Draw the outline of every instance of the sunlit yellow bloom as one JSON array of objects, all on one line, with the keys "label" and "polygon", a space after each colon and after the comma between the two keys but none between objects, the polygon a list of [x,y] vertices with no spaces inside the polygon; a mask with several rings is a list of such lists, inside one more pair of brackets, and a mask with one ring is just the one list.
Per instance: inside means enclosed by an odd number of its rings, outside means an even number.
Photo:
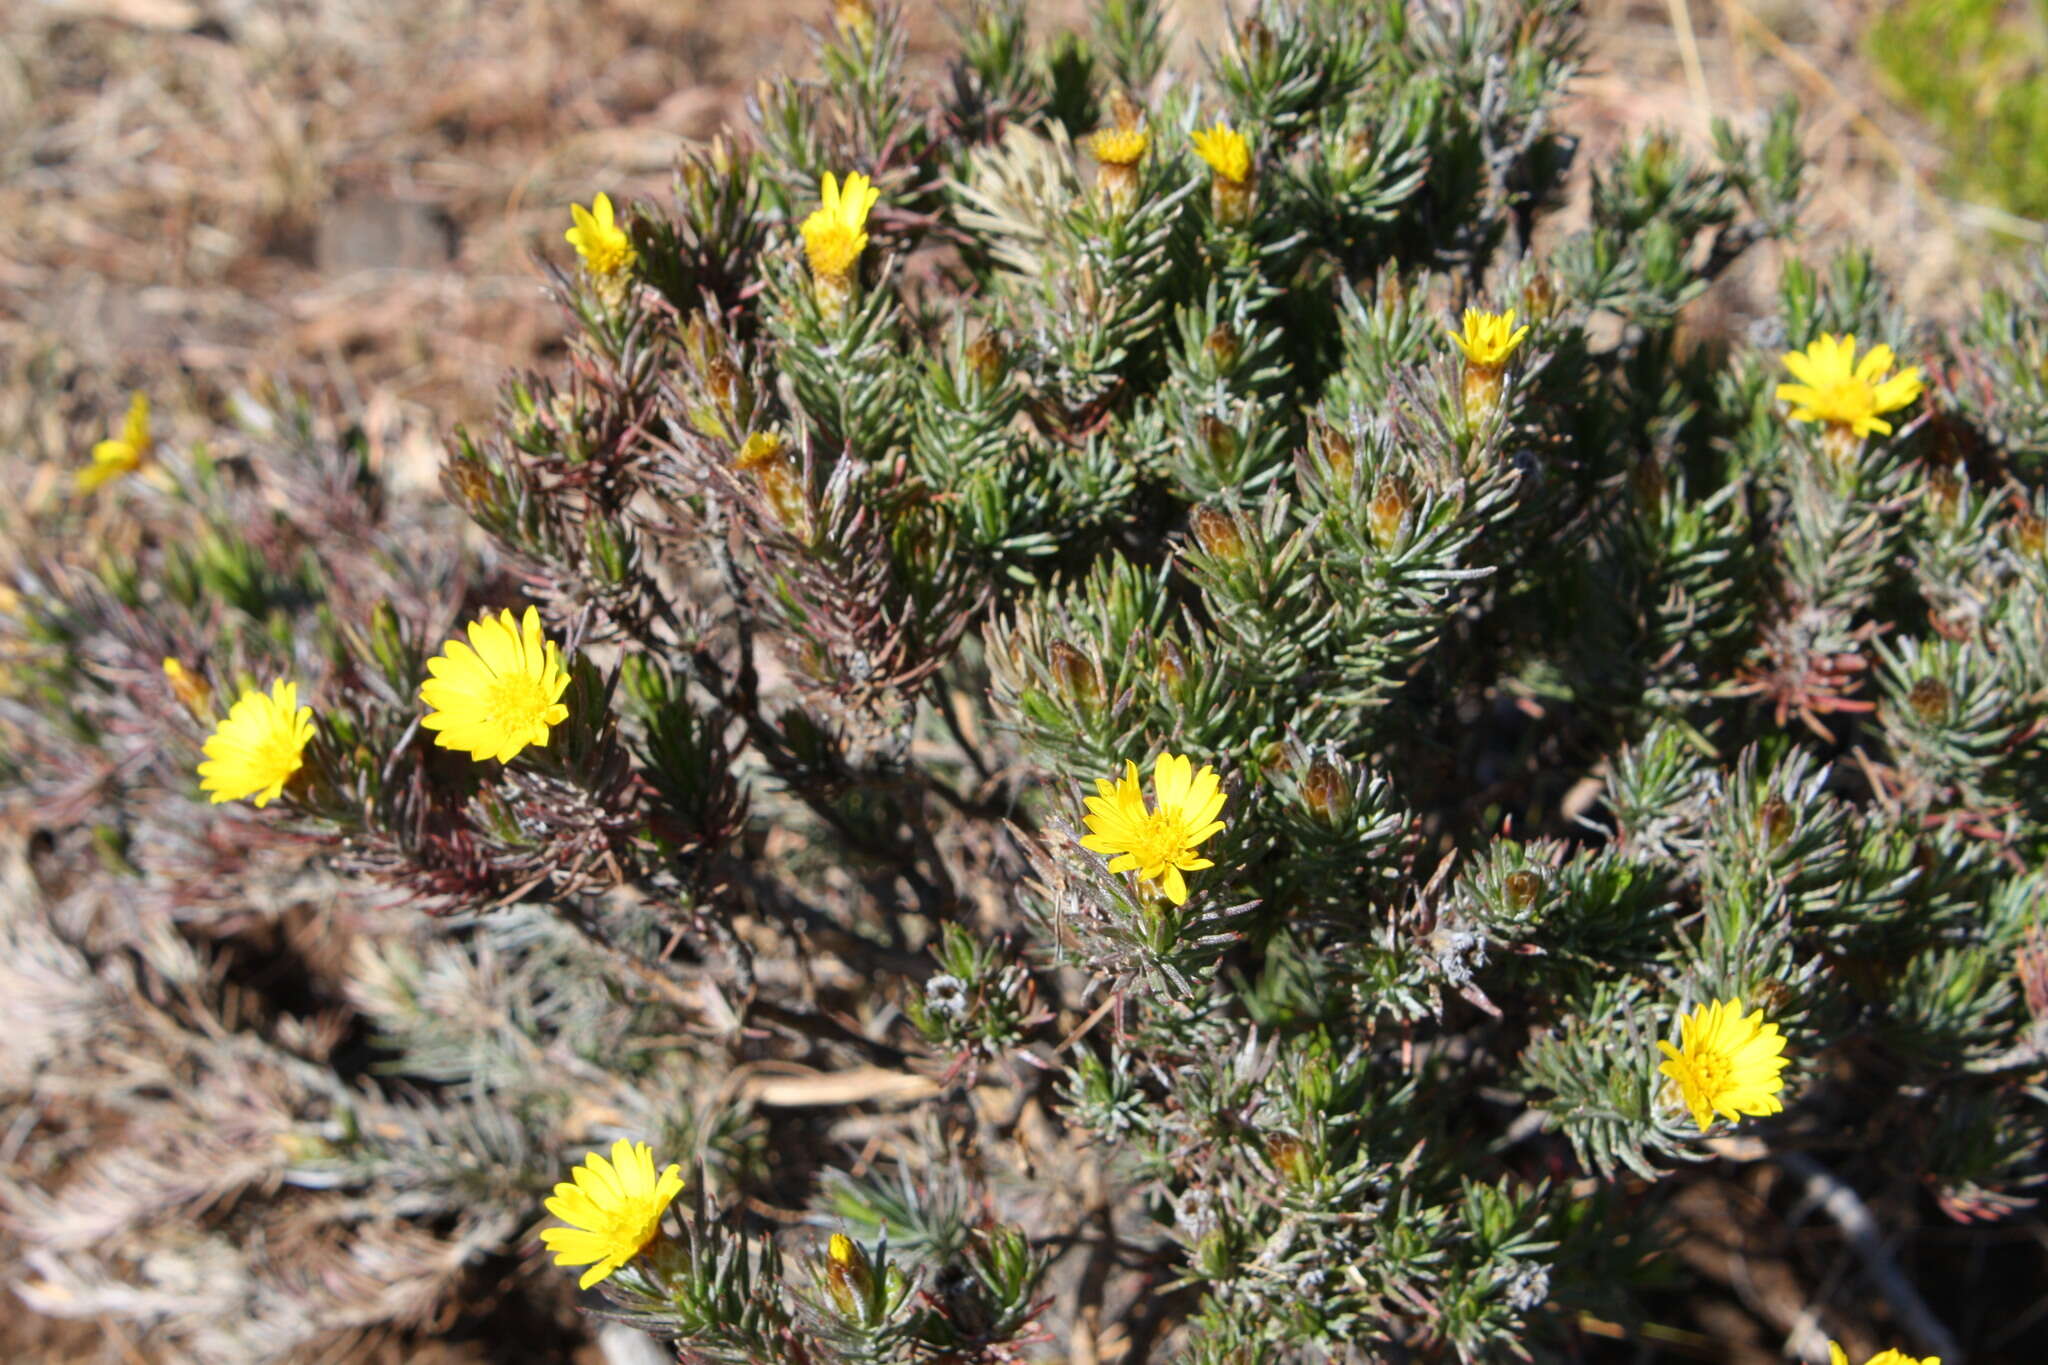
[{"label": "sunlit yellow bloom", "polygon": [[1918,366],[1886,377],[1897,361],[1891,346],[1880,343],[1867,352],[1859,364],[1855,359],[1857,340],[1853,334],[1838,336],[1823,333],[1802,352],[1787,352],[1781,361],[1800,383],[1778,385],[1776,398],[1795,405],[1789,417],[1794,421],[1823,422],[1850,430],[1857,437],[1892,433],[1893,427],[1879,415],[1906,407],[1920,396],[1925,389]]},{"label": "sunlit yellow bloom", "polygon": [[1468,308],[1463,314],[1462,330],[1453,329],[1449,332],[1470,366],[1497,371],[1513,353],[1531,329],[1526,325],[1516,328],[1516,311],[1512,309],[1498,314]]},{"label": "sunlit yellow bloom", "polygon": [[658,1234],[661,1215],[684,1186],[680,1167],[672,1163],[656,1177],[650,1145],[621,1139],[614,1143],[610,1160],[593,1152],[572,1173],[573,1182],[557,1183],[553,1197],[544,1202],[548,1212],[570,1226],[542,1230],[541,1242],[556,1255],[557,1266],[587,1266],[578,1283],[585,1290],[600,1282],[638,1255]]},{"label": "sunlit yellow bloom", "polygon": [[213,804],[248,798],[260,809],[280,794],[285,784],[302,766],[302,751],[313,735],[311,708],[299,706],[295,682],[275,681],[268,694],[255,690],[244,692],[202,746],[207,760],[197,766],[202,791],[208,792]]},{"label": "sunlit yellow bloom", "polygon": [[830,171],[821,180],[821,204],[800,225],[813,278],[840,281],[847,279],[869,239],[864,226],[879,197],[879,192],[861,172],[848,173],[843,186]]},{"label": "sunlit yellow bloom", "polygon": [[574,247],[588,272],[593,276],[610,277],[632,266],[637,259],[637,253],[624,229],[615,222],[613,205],[606,193],[599,193],[588,210],[572,202],[570,209],[574,225],[564,233],[565,239]]},{"label": "sunlit yellow bloom", "polygon": [[1249,180],[1251,172],[1251,153],[1246,139],[1220,119],[1211,129],[1191,132],[1191,140],[1197,153],[1219,178],[1241,185]]},{"label": "sunlit yellow bloom", "polygon": [[1092,135],[1088,146],[1099,163],[1114,166],[1132,166],[1143,156],[1149,146],[1149,135],[1142,126],[1130,126],[1102,130]]},{"label": "sunlit yellow bloom", "polygon": [[[1869,1358],[1865,1365],[1941,1365],[1940,1357],[1915,1358],[1895,1349],[1887,1349]],[[1848,1358],[1843,1348],[1837,1343],[1830,1341],[1830,1365],[1848,1365]]]},{"label": "sunlit yellow bloom", "polygon": [[872,44],[875,35],[876,17],[871,0],[834,0],[834,24],[838,31],[857,45],[864,47]]},{"label": "sunlit yellow bloom", "polygon": [[82,491],[92,491],[106,483],[136,470],[154,447],[150,426],[150,403],[145,395],[137,393],[132,396],[121,434],[117,437],[96,443],[91,453],[92,464],[75,473],[76,486]]},{"label": "sunlit yellow bloom", "polygon": [[191,673],[175,657],[165,657],[162,662],[163,672],[174,694],[185,707],[195,715],[203,714],[211,700],[211,690],[205,680]]},{"label": "sunlit yellow bloom", "polygon": [[1183,873],[1213,866],[1212,861],[1197,855],[1195,848],[1225,827],[1218,817],[1225,801],[1216,772],[1206,764],[1196,773],[1188,757],[1164,754],[1156,761],[1153,776],[1154,807],[1148,810],[1141,789],[1137,764],[1127,761],[1125,773],[1117,783],[1097,779],[1098,795],[1086,798],[1088,835],[1079,840],[1084,848],[1112,858],[1110,872],[1134,871],[1141,881],[1158,883],[1176,905],[1186,902],[1187,890]]},{"label": "sunlit yellow bloom", "polygon": [[1787,1042],[1776,1024],[1765,1023],[1760,1008],[1744,1018],[1739,997],[1704,1005],[1680,1017],[1681,1041],[1677,1047],[1660,1040],[1658,1045],[1667,1058],[1658,1069],[1675,1084],[1701,1132],[1707,1131],[1717,1113],[1733,1121],[1745,1115],[1763,1116],[1782,1112],[1783,1069],[1789,1063],[1782,1054]]},{"label": "sunlit yellow bloom", "polygon": [[427,661],[430,679],[421,686],[420,697],[432,710],[420,723],[435,732],[437,746],[468,752],[477,762],[493,758],[507,763],[528,745],[547,745],[551,728],[566,719],[569,708],[560,700],[570,681],[556,645],[544,638],[537,609],[529,605],[519,620],[507,609],[494,619],[487,613],[467,628],[468,643],[449,639],[441,654]]},{"label": "sunlit yellow bloom", "polygon": [[781,433],[771,428],[751,433],[743,444],[733,462],[735,468],[742,470],[757,470],[781,460],[787,444]]}]

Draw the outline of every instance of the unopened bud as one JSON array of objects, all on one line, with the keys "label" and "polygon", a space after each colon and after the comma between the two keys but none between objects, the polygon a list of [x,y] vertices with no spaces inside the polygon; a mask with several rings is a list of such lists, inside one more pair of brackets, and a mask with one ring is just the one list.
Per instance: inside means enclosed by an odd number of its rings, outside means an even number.
[{"label": "unopened bud", "polygon": [[1794,822],[1793,814],[1788,804],[1779,796],[1773,795],[1764,802],[1758,813],[1758,824],[1768,846],[1772,851],[1781,848],[1792,835]]},{"label": "unopened bud", "polygon": [[1308,1149],[1299,1139],[1287,1134],[1276,1134],[1267,1141],[1266,1155],[1273,1168],[1285,1178],[1296,1183],[1303,1183],[1310,1175],[1310,1155]]},{"label": "unopened bud", "polygon": [[1936,678],[1926,677],[1914,683],[1908,694],[1908,703],[1923,722],[1930,724],[1938,723],[1947,717],[1952,701],[1952,693],[1945,683]]},{"label": "unopened bud", "polygon": [[737,407],[740,393],[741,377],[739,369],[729,357],[721,353],[709,357],[703,369],[705,388],[709,397],[728,417]]},{"label": "unopened bud", "polygon": [[1051,643],[1049,665],[1057,684],[1071,699],[1101,702],[1104,690],[1099,673],[1088,658],[1066,641],[1056,639]]},{"label": "unopened bud", "polygon": [[1545,884],[1543,877],[1530,869],[1518,869],[1504,878],[1504,890],[1507,901],[1511,908],[1518,912],[1528,911],[1537,903],[1543,892]]},{"label": "unopened bud", "polygon": [[1963,483],[1952,468],[1937,468],[1928,476],[1927,495],[1934,511],[1943,521],[1952,520],[1962,496]]},{"label": "unopened bud", "polygon": [[872,45],[875,29],[875,12],[870,0],[834,0],[833,24],[842,36],[859,47]]},{"label": "unopened bud", "polygon": [[860,1314],[872,1289],[872,1269],[864,1252],[854,1241],[841,1233],[834,1233],[829,1240],[827,1250],[827,1285],[835,1303],[842,1313],[852,1316]]},{"label": "unopened bud", "polygon": [[1191,517],[1192,528],[1196,538],[1206,553],[1219,560],[1233,564],[1242,562],[1245,549],[1243,537],[1236,519],[1229,514],[1208,505],[1195,507]]},{"label": "unopened bud", "polygon": [[1525,287],[1522,294],[1522,307],[1529,320],[1533,323],[1542,321],[1550,317],[1558,308],[1559,292],[1555,280],[1547,271],[1533,277]]},{"label": "unopened bud", "polygon": [[1241,343],[1235,331],[1226,323],[1218,326],[1206,337],[1205,348],[1219,372],[1227,373],[1236,367],[1241,352]]},{"label": "unopened bud", "polygon": [[1291,773],[1294,767],[1285,745],[1276,740],[1265,746],[1260,752],[1258,759],[1261,768],[1267,775],[1277,775]]},{"label": "unopened bud", "polygon": [[1368,511],[1368,524],[1375,543],[1383,553],[1392,553],[1400,544],[1404,536],[1406,520],[1412,505],[1412,498],[1405,484],[1397,474],[1383,473],[1376,482]]},{"label": "unopened bud", "polygon": [[2030,557],[2039,558],[2048,550],[2048,522],[2030,512],[2022,512],[2008,524],[2008,533],[2014,548],[2022,554]]},{"label": "unopened bud", "polygon": [[1337,428],[1326,425],[1319,421],[1315,428],[1324,461],[1337,481],[1349,485],[1354,465],[1354,446],[1348,434]]},{"label": "unopened bud", "polygon": [[1302,785],[1303,800],[1313,814],[1325,821],[1334,821],[1349,806],[1352,794],[1350,785],[1339,770],[1325,759],[1317,758],[1311,765]]},{"label": "unopened bud", "polygon": [[1370,162],[1375,146],[1375,138],[1371,128],[1359,128],[1347,136],[1344,142],[1345,169],[1354,173],[1362,169]]},{"label": "unopened bud", "polygon": [[1000,382],[1007,370],[1008,356],[1000,339],[995,334],[984,332],[969,343],[966,353],[968,364],[979,383],[985,388],[993,388]]},{"label": "unopened bud", "polygon": [[1171,639],[1162,639],[1159,643],[1158,672],[1161,682],[1170,689],[1178,689],[1186,677],[1185,659],[1177,645]]},{"label": "unopened bud", "polygon": [[205,680],[186,670],[180,661],[173,657],[165,657],[162,661],[163,672],[173,693],[180,703],[197,718],[206,719],[211,698],[211,689]]},{"label": "unopened bud", "polygon": [[493,482],[480,457],[472,458],[460,454],[445,464],[442,479],[444,487],[472,514],[486,510],[491,506],[494,491]]},{"label": "unopened bud", "polygon": [[1205,414],[1198,421],[1199,434],[1212,462],[1212,466],[1219,470],[1228,470],[1234,463],[1241,448],[1240,436],[1235,429],[1214,415]]},{"label": "unopened bud", "polygon": [[1241,53],[1255,60],[1262,61],[1272,56],[1275,44],[1271,30],[1255,17],[1248,17],[1239,29],[1239,45]]}]

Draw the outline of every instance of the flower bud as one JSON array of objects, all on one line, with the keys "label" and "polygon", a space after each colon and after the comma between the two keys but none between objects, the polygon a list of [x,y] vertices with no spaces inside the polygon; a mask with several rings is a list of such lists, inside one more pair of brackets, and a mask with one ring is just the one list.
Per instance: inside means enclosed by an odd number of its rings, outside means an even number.
[{"label": "flower bud", "polygon": [[1241,343],[1235,331],[1226,323],[1218,325],[1206,338],[1205,349],[1219,373],[1227,373],[1235,368],[1241,353]]},{"label": "flower bud", "polygon": [[1334,822],[1349,806],[1352,794],[1350,785],[1340,771],[1326,759],[1318,758],[1311,765],[1302,785],[1303,800],[1313,814],[1327,822]]},{"label": "flower bud", "polygon": [[1269,1139],[1266,1146],[1266,1154],[1269,1162],[1276,1171],[1291,1182],[1304,1183],[1311,1174],[1310,1152],[1299,1139],[1287,1134],[1276,1134]]},{"label": "flower bud", "polygon": [[1007,371],[1008,357],[1002,342],[995,334],[984,332],[968,344],[966,355],[968,364],[976,379],[984,388],[993,389],[1001,380]]},{"label": "flower bud", "polygon": [[1071,699],[1096,703],[1103,699],[1104,689],[1099,673],[1090,660],[1068,642],[1056,639],[1051,643],[1049,664],[1052,674],[1060,688]]},{"label": "flower bud", "polygon": [[1227,513],[1206,504],[1195,508],[1191,517],[1192,528],[1197,540],[1207,554],[1226,563],[1235,564],[1243,562],[1245,548],[1243,538],[1236,519]]},{"label": "flower bud", "polygon": [[1529,869],[1518,869],[1504,878],[1504,890],[1506,899],[1510,907],[1517,912],[1526,912],[1535,906],[1541,897],[1545,886],[1544,878],[1538,873]]},{"label": "flower bud", "polygon": [[1270,29],[1255,17],[1248,17],[1239,28],[1239,47],[1241,55],[1255,61],[1263,61],[1273,54],[1275,43],[1274,37]]},{"label": "flower bud", "polygon": [[863,48],[870,46],[874,41],[876,16],[871,0],[834,0],[833,22],[840,35],[854,45]]},{"label": "flower bud", "polygon": [[1794,817],[1789,805],[1779,796],[1773,795],[1764,802],[1758,813],[1758,825],[1769,849],[1774,851],[1782,847],[1791,836],[1794,826]]},{"label": "flower bud", "polygon": [[1412,498],[1403,480],[1396,474],[1383,473],[1376,482],[1372,499],[1368,507],[1368,525],[1375,543],[1383,553],[1391,553],[1398,548],[1404,536],[1407,517],[1412,505]]},{"label": "flower bud", "polygon": [[1953,520],[1962,496],[1963,482],[1952,468],[1936,468],[1930,473],[1927,484],[1927,496],[1932,510],[1943,521]]},{"label": "flower bud", "polygon": [[178,700],[195,718],[208,719],[212,691],[205,680],[187,671],[178,659],[166,656],[162,661],[163,672],[172,691]]},{"label": "flower bud", "polygon": [[2008,524],[2008,535],[2015,550],[2026,556],[2040,558],[2048,548],[2048,522],[2030,512],[2022,512]]},{"label": "flower bud", "polygon": [[849,1316],[863,1315],[864,1306],[872,1288],[872,1268],[860,1246],[842,1233],[834,1233],[829,1240],[827,1250],[827,1285],[835,1303],[841,1312]]},{"label": "flower bud", "polygon": [[1937,678],[1925,677],[1915,682],[1908,694],[1908,703],[1921,720],[1930,725],[1938,723],[1947,718],[1952,702],[1952,694],[1947,685]]},{"label": "flower bud", "polygon": [[1376,140],[1370,127],[1360,127],[1345,138],[1343,146],[1345,170],[1354,173],[1364,169],[1372,157]]},{"label": "flower bud", "polygon": [[1177,690],[1185,679],[1187,670],[1183,654],[1171,639],[1162,639],[1159,643],[1158,674],[1161,681],[1167,688]]},{"label": "flower bud", "polygon": [[1547,271],[1534,276],[1525,287],[1522,294],[1522,307],[1531,322],[1539,322],[1547,319],[1556,312],[1559,302],[1559,290],[1554,277]]},{"label": "flower bud", "polygon": [[1354,465],[1354,445],[1348,434],[1335,427],[1317,422],[1316,431],[1324,461],[1337,481],[1349,485]]},{"label": "flower bud", "polygon": [[1220,471],[1228,470],[1235,463],[1241,448],[1241,440],[1236,429],[1212,414],[1205,414],[1198,421],[1198,432],[1212,462],[1212,467]]}]

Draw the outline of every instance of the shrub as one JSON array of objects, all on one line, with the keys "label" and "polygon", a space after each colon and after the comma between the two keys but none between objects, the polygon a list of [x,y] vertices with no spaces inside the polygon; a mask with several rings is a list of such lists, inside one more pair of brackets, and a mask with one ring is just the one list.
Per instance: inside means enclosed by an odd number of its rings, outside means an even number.
[{"label": "shrub", "polygon": [[[1965,1223],[2023,1208],[2039,1168],[2048,969],[2040,922],[2048,556],[2048,274],[1945,339],[1912,329],[1861,255],[1786,265],[1775,310],[1740,344],[1687,337],[1688,308],[1747,251],[1797,229],[1803,169],[1792,109],[1698,157],[1651,132],[1596,170],[1583,222],[1559,212],[1576,144],[1555,118],[1579,48],[1570,4],[1267,3],[1242,19],[1199,75],[1165,70],[1162,12],[1147,0],[1101,0],[1088,33],[1035,40],[1020,2],[970,5],[944,81],[909,81],[897,15],[844,0],[819,44],[823,78],[761,86],[752,137],[690,151],[666,203],[580,204],[547,270],[577,336],[559,371],[510,381],[497,422],[451,438],[441,507],[390,504],[361,442],[329,440],[289,397],[251,398],[221,450],[165,450],[131,425],[19,574],[10,604],[6,770],[117,877],[7,900],[11,1094],[72,1110],[9,1198],[43,1312],[136,1319],[189,1355],[267,1360],[387,1324],[425,1325],[571,1276],[517,1266],[544,1238],[609,1314],[708,1362],[1007,1358],[1069,1331],[1204,1360],[1577,1358],[1592,1329],[1643,1321],[1675,1199],[1714,1157],[1779,1164],[1840,1207],[1903,1180]],[[1957,1350],[1866,1231],[1856,1243],[1896,1319],[1843,1319],[1837,1336]]]}]

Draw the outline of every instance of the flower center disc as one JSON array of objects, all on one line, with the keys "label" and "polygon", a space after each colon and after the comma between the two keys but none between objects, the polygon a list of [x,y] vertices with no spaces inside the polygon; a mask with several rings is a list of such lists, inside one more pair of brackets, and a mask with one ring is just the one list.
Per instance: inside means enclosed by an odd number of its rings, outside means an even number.
[{"label": "flower center disc", "polygon": [[513,675],[497,677],[492,684],[488,696],[488,707],[493,723],[511,734],[545,732],[544,716],[551,704],[539,683],[529,676]]}]

